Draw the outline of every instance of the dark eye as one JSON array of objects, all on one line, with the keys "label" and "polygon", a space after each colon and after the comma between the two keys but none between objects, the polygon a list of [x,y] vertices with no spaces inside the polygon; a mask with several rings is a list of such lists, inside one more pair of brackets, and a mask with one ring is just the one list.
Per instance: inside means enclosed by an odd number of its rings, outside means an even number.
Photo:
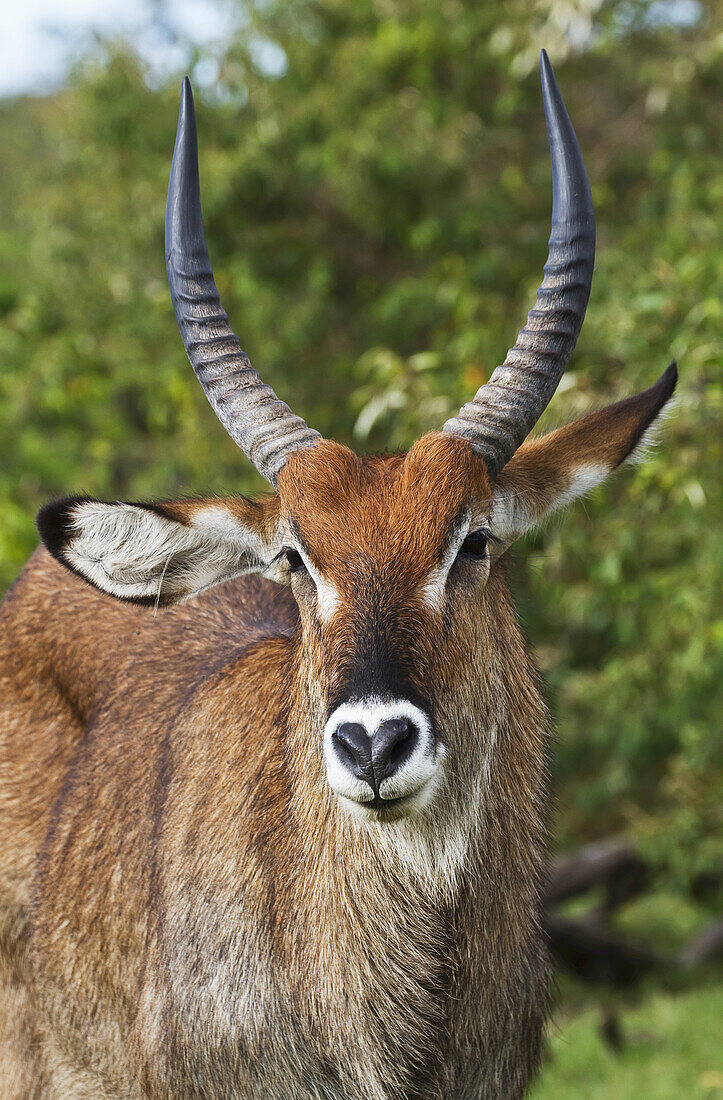
[{"label": "dark eye", "polygon": [[286,547],[283,551],[285,557],[290,571],[293,573],[304,571],[306,567],[305,566],[302,558],[298,551],[294,548]]},{"label": "dark eye", "polygon": [[471,532],[463,542],[457,555],[469,558],[480,559],[484,558],[487,550],[487,536],[481,530]]}]

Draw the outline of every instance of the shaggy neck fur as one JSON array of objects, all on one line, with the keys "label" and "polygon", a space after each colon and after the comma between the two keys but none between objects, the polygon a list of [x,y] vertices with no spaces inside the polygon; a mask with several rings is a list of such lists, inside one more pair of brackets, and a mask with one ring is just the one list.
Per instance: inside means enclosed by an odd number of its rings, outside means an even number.
[{"label": "shaggy neck fur", "polygon": [[[306,1015],[310,1035],[325,1034],[330,1049],[346,1051],[348,1074],[369,1097],[439,1095],[424,1092],[451,1041],[496,1047],[502,1031],[491,1015],[512,991],[519,1005],[519,986],[531,982],[530,1002],[544,1000],[544,963],[535,944],[537,896],[540,868],[543,705],[500,575],[495,575],[454,643],[466,649],[468,659],[437,697],[435,719],[449,745],[446,771],[436,798],[421,814],[393,824],[358,821],[341,808],[329,791],[320,752],[327,701],[322,672],[323,651],[317,629],[307,622],[297,641],[298,712],[290,716],[288,731],[292,831],[299,839],[299,873],[287,903],[292,926],[287,958],[296,977],[300,1020]],[[325,990],[321,1001],[303,997],[306,989]],[[406,1052],[389,1065],[388,1051]],[[475,990],[476,1007],[469,1013],[470,989]]]}]

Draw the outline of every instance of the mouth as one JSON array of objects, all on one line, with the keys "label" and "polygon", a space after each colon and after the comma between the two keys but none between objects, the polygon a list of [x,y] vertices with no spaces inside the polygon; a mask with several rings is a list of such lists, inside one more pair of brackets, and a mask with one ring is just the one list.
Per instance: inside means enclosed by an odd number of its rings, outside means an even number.
[{"label": "mouth", "polygon": [[382,815],[390,812],[394,813],[404,806],[409,804],[414,796],[410,795],[389,799],[384,799],[377,795],[372,801],[364,804],[365,808]]},{"label": "mouth", "polygon": [[420,791],[418,790],[407,795],[391,799],[385,799],[377,795],[370,801],[361,802],[350,799],[342,795],[338,795],[339,799],[351,814],[357,818],[369,822],[392,823],[410,815],[418,805]]}]

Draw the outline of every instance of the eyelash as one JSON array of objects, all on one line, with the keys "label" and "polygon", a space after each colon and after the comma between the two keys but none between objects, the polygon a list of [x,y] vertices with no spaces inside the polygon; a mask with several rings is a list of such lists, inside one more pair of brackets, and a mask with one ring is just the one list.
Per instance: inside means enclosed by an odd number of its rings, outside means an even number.
[{"label": "eyelash", "polygon": [[284,547],[282,552],[286,559],[290,572],[297,573],[305,571],[306,567],[300,554],[295,548],[289,547]]},{"label": "eyelash", "polygon": [[482,530],[477,530],[469,533],[461,545],[457,556],[474,560],[480,560],[484,559],[487,553],[489,538],[488,534]]}]

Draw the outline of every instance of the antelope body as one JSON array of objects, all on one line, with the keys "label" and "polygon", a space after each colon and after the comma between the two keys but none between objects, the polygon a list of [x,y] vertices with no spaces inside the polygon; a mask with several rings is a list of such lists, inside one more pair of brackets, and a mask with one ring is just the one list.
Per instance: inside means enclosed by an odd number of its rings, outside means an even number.
[{"label": "antelope body", "polygon": [[557,385],[582,323],[592,275],[594,222],[582,157],[544,54],[543,90],[553,164],[553,235],[536,307],[502,367],[459,415],[404,454],[359,457],[313,432],[265,387],[240,349],[218,300],[202,235],[191,89],[185,83],[167,211],[167,258],[172,297],[190,360],[223,424],[275,488],[272,496],[121,505],[74,498],[45,507],[38,518],[43,543],[3,602],[0,618],[0,1094],[10,1100],[237,1098],[248,1100],[502,1100],[521,1096],[537,1063],[546,1004],[547,960],[538,920],[543,834],[545,709],[503,579],[500,557],[511,542],[551,510],[596,486],[637,447],[676,384],[674,366],[649,390],[537,439],[525,439]]}]

